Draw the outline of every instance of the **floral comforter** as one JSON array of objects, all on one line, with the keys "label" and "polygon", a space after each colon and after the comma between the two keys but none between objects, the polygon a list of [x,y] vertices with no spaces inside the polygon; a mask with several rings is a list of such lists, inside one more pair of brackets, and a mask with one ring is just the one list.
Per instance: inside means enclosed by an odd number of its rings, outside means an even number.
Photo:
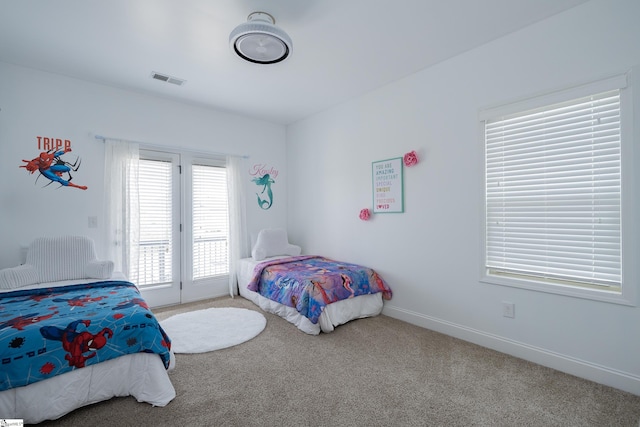
[{"label": "floral comforter", "polygon": [[150,352],[159,354],[166,368],[169,367],[171,342],[148,307],[134,284],[123,281],[106,281],[102,282],[26,290],[19,290],[0,294],[0,391],[30,384],[63,373],[131,353]]},{"label": "floral comforter", "polygon": [[378,274],[372,269],[354,264],[334,261],[327,258],[316,256],[299,256],[288,258],[271,260],[258,264],[255,268],[252,280],[248,285],[248,289],[258,293],[265,297],[296,309],[302,315],[308,318],[315,325],[327,304],[361,295],[383,292],[383,299],[391,299],[392,291]]}]

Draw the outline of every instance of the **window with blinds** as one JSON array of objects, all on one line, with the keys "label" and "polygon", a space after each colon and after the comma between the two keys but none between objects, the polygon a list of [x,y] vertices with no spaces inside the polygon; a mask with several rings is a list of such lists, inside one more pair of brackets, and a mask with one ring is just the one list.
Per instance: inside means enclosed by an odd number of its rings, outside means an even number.
[{"label": "window with blinds", "polygon": [[139,286],[172,282],[172,256],[173,252],[172,237],[172,162],[166,161],[140,159],[138,180],[139,190],[139,244],[137,249],[138,261],[138,271],[134,271],[134,279]]},{"label": "window with blinds", "polygon": [[216,166],[192,164],[192,180],[193,202],[192,211],[193,243],[193,280],[201,279],[219,275],[226,275],[229,271],[228,248],[228,237],[229,233],[228,214],[227,179],[226,168]]},{"label": "window with blinds", "polygon": [[619,292],[621,288],[621,117],[620,90],[614,89],[500,116],[489,117],[484,120],[485,166],[485,268],[487,274],[550,284]]}]

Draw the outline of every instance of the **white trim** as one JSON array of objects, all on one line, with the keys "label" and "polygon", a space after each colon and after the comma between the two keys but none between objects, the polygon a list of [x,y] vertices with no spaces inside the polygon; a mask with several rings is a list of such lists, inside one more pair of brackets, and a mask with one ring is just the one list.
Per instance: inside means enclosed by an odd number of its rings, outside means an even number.
[{"label": "white trim", "polygon": [[521,342],[430,316],[393,306],[385,303],[382,314],[399,320],[488,348],[575,376],[625,391],[640,396],[640,376],[618,370]]},{"label": "white trim", "polygon": [[626,283],[622,292],[610,291],[584,287],[556,284],[548,284],[540,281],[528,280],[521,278],[494,275],[487,273],[483,266],[483,270],[479,282],[491,285],[505,286],[572,297],[630,306],[636,306],[634,287],[633,284]]},{"label": "white trim", "polygon": [[184,154],[188,153],[194,156],[198,156],[206,158],[217,157],[223,158],[227,156],[234,156],[246,159],[250,158],[250,156],[230,153],[218,152],[213,151],[191,150],[187,148],[176,148],[172,146],[167,146],[159,144],[154,144],[146,142],[126,139],[122,138],[117,138],[89,133],[95,139],[103,142],[107,140],[118,140],[130,143],[136,143],[146,150],[169,152],[176,152]]},{"label": "white trim", "polygon": [[564,89],[545,93],[509,102],[508,101],[496,106],[481,108],[479,112],[479,120],[484,121],[491,118],[508,115],[514,113],[533,109],[566,101],[566,100],[575,99],[597,93],[626,88],[630,71],[625,73]]},{"label": "white trim", "polygon": [[640,69],[635,67],[627,73],[629,86],[620,91],[621,103],[625,108],[621,108],[621,148],[622,152],[621,163],[622,178],[621,182],[622,192],[621,208],[622,264],[622,298],[631,305],[636,306],[637,302],[640,273],[640,266],[638,262],[638,256],[640,249],[640,230],[637,224],[640,206],[638,198],[640,176],[636,170],[640,156],[637,147],[640,136],[636,127],[636,108],[640,108],[640,92],[638,88],[640,84]]}]

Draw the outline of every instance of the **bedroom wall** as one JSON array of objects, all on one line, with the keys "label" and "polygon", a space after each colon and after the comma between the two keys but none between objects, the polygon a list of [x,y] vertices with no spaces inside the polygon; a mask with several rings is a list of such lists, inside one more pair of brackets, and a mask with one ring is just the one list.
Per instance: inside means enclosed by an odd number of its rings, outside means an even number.
[{"label": "bedroom wall", "polygon": [[[26,246],[34,237],[73,234],[88,235],[95,240],[99,256],[104,253],[103,230],[104,143],[94,138],[95,134],[191,151],[229,153],[249,156],[244,162],[246,166],[247,218],[249,231],[255,233],[265,227],[285,227],[287,211],[285,127],[204,108],[43,72],[0,62],[0,146],[3,162],[0,183],[0,268],[17,265],[21,260],[21,246]],[[81,158],[81,167],[73,176],[72,182],[89,187],[85,191],[53,184],[43,188],[47,181],[42,177],[37,180],[38,172],[32,175],[19,166],[44,151],[44,137],[71,141],[72,152],[65,155],[63,159],[74,161],[77,156]],[[258,187],[250,180],[255,176],[256,164],[258,169],[275,169],[278,175],[273,185],[274,203],[269,210],[259,209],[254,192]],[[97,217],[97,228],[89,228],[89,217]]]},{"label": "bedroom wall", "polygon": [[[393,299],[387,303],[383,313],[640,395],[640,308],[480,283],[482,185],[483,159],[478,117],[480,109],[595,80],[640,66],[640,28],[637,24],[640,2],[633,0],[607,0],[590,2],[393,83],[334,108],[287,127],[287,152],[289,177],[289,240],[302,246],[305,253],[314,253],[371,266],[380,272],[394,290]],[[371,162],[400,156],[414,149],[421,160],[418,165],[405,169],[405,212],[400,214],[378,214],[366,222],[358,219],[360,209],[372,206]],[[633,168],[640,169],[640,95],[639,69],[635,69],[635,124]],[[638,227],[635,235],[624,234],[635,243],[634,253],[626,254],[633,264],[640,258]],[[502,317],[502,301],[515,302],[515,319]],[[632,194],[633,211],[640,212],[640,193]],[[640,189],[639,174],[635,172],[635,189]],[[638,288],[637,280],[626,285]]]}]

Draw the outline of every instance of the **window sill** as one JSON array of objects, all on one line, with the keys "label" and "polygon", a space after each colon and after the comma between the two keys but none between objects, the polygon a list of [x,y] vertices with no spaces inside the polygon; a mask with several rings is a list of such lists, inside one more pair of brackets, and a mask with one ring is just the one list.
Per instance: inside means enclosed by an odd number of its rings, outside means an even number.
[{"label": "window sill", "polygon": [[487,274],[483,274],[480,280],[481,283],[518,288],[528,290],[584,299],[635,307],[636,305],[635,299],[629,293],[596,289],[589,289],[576,286],[553,284],[546,284],[530,280],[499,276]]}]

